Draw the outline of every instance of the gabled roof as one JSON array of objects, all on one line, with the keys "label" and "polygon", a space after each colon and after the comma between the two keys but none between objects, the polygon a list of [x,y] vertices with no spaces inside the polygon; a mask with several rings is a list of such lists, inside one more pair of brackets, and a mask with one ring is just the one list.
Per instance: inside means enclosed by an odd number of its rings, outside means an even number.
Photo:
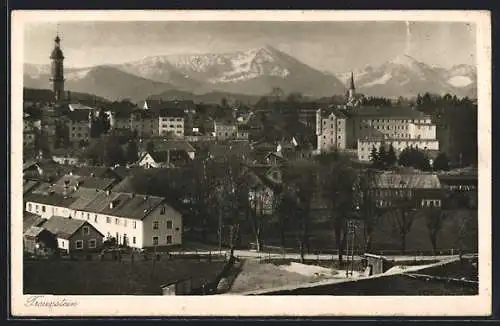
[{"label": "gabled roof", "polygon": [[30,161],[24,162],[23,165],[23,171],[24,171],[30,168],[35,166],[37,163],[37,161],[31,160]]},{"label": "gabled roof", "polygon": [[29,237],[36,237],[45,230],[43,227],[32,226],[27,229],[28,230],[23,230],[23,235]]},{"label": "gabled roof", "polygon": [[165,151],[169,150],[172,151],[176,151],[195,152],[196,151],[194,147],[188,142],[184,140],[179,140],[155,139],[154,143],[155,147],[155,150],[160,151]]},{"label": "gabled roof", "polygon": [[159,115],[158,112],[151,110],[136,110],[132,112],[131,115],[135,119],[158,119]]},{"label": "gabled roof", "polygon": [[47,205],[63,207],[69,207],[77,198],[71,197],[65,197],[62,195],[56,193],[47,195],[31,193],[24,196],[24,201],[28,201]]},{"label": "gabled roof", "polygon": [[109,206],[109,203],[119,196],[121,194],[113,192],[109,192],[109,196],[106,192],[100,191],[94,200],[93,200],[85,206],[82,210],[85,211],[96,213],[101,213],[105,208]]},{"label": "gabled roof", "polygon": [[441,184],[439,179],[436,174],[430,174],[410,173],[406,174],[390,173],[383,173],[379,174],[374,177],[374,187],[379,188],[392,189],[390,188],[399,189],[437,189],[441,188]]},{"label": "gabled roof", "polygon": [[87,177],[80,180],[80,187],[84,188],[106,190],[110,188],[116,181],[115,179],[107,178],[91,177]]},{"label": "gabled roof", "polygon": [[144,154],[140,159],[141,162],[148,154],[156,163],[166,163],[169,159],[169,155],[170,155],[168,151],[152,151]]},{"label": "gabled roof", "polygon": [[[130,193],[120,193],[112,192],[108,195],[104,192],[100,192],[99,195],[82,210],[86,211],[115,216],[124,217],[141,220],[144,218],[161,203],[164,202],[164,198],[156,196],[138,195]],[[109,204],[113,202],[117,205],[111,209]]]},{"label": "gabled roof", "polygon": [[86,221],[82,220],[67,218],[59,216],[53,216],[43,224],[42,223],[42,227],[48,231],[54,234],[59,238],[70,239],[82,226],[87,225],[92,228],[97,232],[104,236],[90,224]]},{"label": "gabled roof", "polygon": [[24,181],[23,182],[23,194],[25,194],[29,192],[36,187],[39,183],[38,181],[32,180],[26,180]]},{"label": "gabled roof", "polygon": [[346,114],[345,114],[340,110],[334,107],[329,107],[325,108],[322,108],[321,110],[321,114],[322,118],[326,118],[330,116],[332,114],[337,118],[342,119],[346,119],[348,118]]},{"label": "gabled roof", "polygon": [[68,207],[74,210],[80,210],[84,209],[87,205],[95,199],[96,199],[99,194],[99,192],[94,189],[83,188],[79,188],[79,189],[72,193],[72,196],[78,198]]},{"label": "gabled roof", "polygon": [[217,118],[219,119],[215,119],[214,122],[217,125],[235,126],[237,125],[237,124],[235,120],[231,118]]},{"label": "gabled roof", "polygon": [[136,195],[128,194],[129,198],[124,204],[123,206],[118,207],[118,210],[113,213],[118,215],[116,216],[127,216],[125,217],[141,220],[145,218],[150,212],[160,205],[160,203],[164,202],[164,198],[155,196]]},{"label": "gabled roof", "polygon": [[39,226],[39,225],[46,220],[35,214],[25,211],[23,213],[23,232],[24,232],[31,227],[35,226]]},{"label": "gabled roof", "polygon": [[404,107],[382,106],[378,107],[372,106],[361,106],[352,111],[356,116],[363,117],[380,117],[398,119],[420,119],[426,117],[423,113],[415,109],[408,107]]},{"label": "gabled roof", "polygon": [[83,110],[87,110],[87,112],[92,110],[96,110],[98,109],[94,108],[84,105],[80,103],[69,103],[68,106],[71,111]]},{"label": "gabled roof", "polygon": [[184,117],[184,113],[183,109],[179,108],[171,107],[163,107],[159,109],[159,113],[160,117]]},{"label": "gabled roof", "polygon": [[93,110],[85,109],[81,109],[77,110],[68,112],[68,114],[67,115],[70,120],[76,122],[85,122],[89,121],[89,114],[94,111]]},{"label": "gabled roof", "polygon": [[72,174],[75,175],[86,177],[94,176],[97,177],[103,177],[113,173],[111,169],[107,167],[93,166],[84,166],[82,167],[76,167],[71,170]]}]

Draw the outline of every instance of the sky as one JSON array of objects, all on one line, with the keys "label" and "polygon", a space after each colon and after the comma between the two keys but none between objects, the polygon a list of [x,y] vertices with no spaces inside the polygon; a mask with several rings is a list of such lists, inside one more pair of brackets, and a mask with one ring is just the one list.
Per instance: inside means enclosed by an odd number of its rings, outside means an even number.
[{"label": "sky", "polygon": [[406,53],[418,60],[434,66],[448,68],[457,64],[476,64],[476,46],[475,27],[474,23],[452,22],[410,22],[408,31],[405,22],[230,22],[185,21],[171,22],[132,22],[128,21],[116,22],[71,22],[31,23],[24,26],[24,63],[49,64],[49,56],[53,46],[53,41],[58,29],[62,40],[61,46],[65,56],[65,67],[84,67],[104,64],[129,62],[152,56],[174,54],[209,53],[229,52],[270,45],[291,55],[305,63],[319,70],[333,72],[342,72],[360,69],[368,65],[377,65]]}]

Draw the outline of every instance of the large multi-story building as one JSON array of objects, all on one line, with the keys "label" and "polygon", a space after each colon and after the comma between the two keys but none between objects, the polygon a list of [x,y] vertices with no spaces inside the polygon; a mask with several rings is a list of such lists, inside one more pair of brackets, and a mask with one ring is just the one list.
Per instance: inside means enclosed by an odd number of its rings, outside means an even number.
[{"label": "large multi-story building", "polygon": [[132,113],[117,113],[113,114],[113,128],[118,129],[125,129],[137,132],[138,137],[151,137],[172,135],[178,138],[184,138],[184,111],[175,108],[149,109],[134,110]]},{"label": "large multi-story building", "polygon": [[159,136],[165,136],[169,134],[174,135],[179,138],[184,138],[184,113],[182,110],[174,108],[164,108],[159,110]]},{"label": "large multi-story building", "polygon": [[221,120],[215,120],[214,123],[214,130],[215,136],[217,140],[225,140],[236,139],[238,130],[237,124],[231,119],[223,119]]},{"label": "large multi-story building", "polygon": [[347,149],[348,131],[347,129],[348,125],[348,117],[338,109],[329,108],[327,109],[318,109],[316,112],[316,125],[317,147],[318,152],[326,152],[338,149]]},{"label": "large multi-story building", "polygon": [[68,113],[68,118],[69,138],[70,142],[78,142],[82,140],[87,141],[90,139],[91,119],[92,110],[78,110],[76,111],[72,111]]},{"label": "large multi-story building", "polygon": [[434,151],[439,151],[439,142],[436,137],[436,126],[431,122],[431,118],[414,109],[406,107],[360,107],[352,110],[352,125],[355,143],[353,144],[357,149],[358,155],[358,159],[362,161],[369,161],[371,152],[373,148],[379,149],[382,146],[393,146],[397,154],[406,148],[412,147],[423,150]]},{"label": "large multi-story building", "polygon": [[158,114],[155,112],[147,110],[139,110],[133,112],[130,116],[129,128],[135,132],[137,132],[138,137],[151,137],[159,135],[158,120],[159,122]]}]

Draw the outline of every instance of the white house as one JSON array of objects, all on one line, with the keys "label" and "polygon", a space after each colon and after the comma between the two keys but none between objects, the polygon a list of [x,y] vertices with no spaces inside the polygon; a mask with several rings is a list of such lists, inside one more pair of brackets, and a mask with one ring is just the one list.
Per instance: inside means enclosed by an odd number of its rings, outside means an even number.
[{"label": "white house", "polygon": [[166,198],[128,193],[117,193],[109,191],[97,190],[87,191],[76,191],[67,196],[63,196],[56,194],[47,195],[37,194],[30,194],[26,196],[26,210],[30,212],[49,219],[53,216],[71,217],[78,220],[84,220],[101,233],[107,237],[114,237],[121,244],[126,244],[132,247],[139,248],[158,246],[178,245],[182,243],[182,214],[166,203]]}]

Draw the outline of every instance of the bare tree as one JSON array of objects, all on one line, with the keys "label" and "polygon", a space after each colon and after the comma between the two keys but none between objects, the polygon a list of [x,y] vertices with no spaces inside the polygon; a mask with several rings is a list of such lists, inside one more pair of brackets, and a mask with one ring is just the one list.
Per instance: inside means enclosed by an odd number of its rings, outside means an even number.
[{"label": "bare tree", "polygon": [[390,212],[392,214],[400,239],[400,249],[403,254],[406,250],[407,236],[411,230],[416,217],[415,211],[414,192],[409,183],[402,181],[399,183],[400,188],[390,189],[391,197],[389,198]]},{"label": "bare tree", "polygon": [[438,235],[443,226],[444,222],[447,217],[447,213],[440,208],[434,207],[423,210],[423,214],[425,214],[426,220],[426,224],[429,232],[429,236],[432,246],[433,250],[433,254],[436,254],[437,250],[437,245]]},{"label": "bare tree", "polygon": [[306,161],[296,161],[293,164],[286,166],[283,176],[284,182],[288,190],[287,192],[293,200],[296,208],[293,221],[299,231],[300,229],[299,243],[301,259],[303,262],[306,247],[310,251],[309,234],[310,214],[312,206],[312,200],[315,194],[316,188],[316,178],[317,168],[316,164]]},{"label": "bare tree", "polygon": [[339,159],[340,160],[322,169],[323,175],[321,179],[322,189],[322,195],[330,209],[330,213],[336,244],[338,251],[339,261],[342,262],[347,239],[347,221],[351,216],[355,208],[355,199],[358,189],[356,185],[357,181],[357,174],[354,169],[347,165],[346,161]]},{"label": "bare tree", "polygon": [[372,240],[373,234],[378,224],[380,218],[385,212],[384,208],[377,204],[377,200],[375,192],[374,182],[375,172],[372,170],[367,170],[362,173],[359,181],[360,203],[360,213],[364,224],[365,246],[365,252],[369,252],[372,248]]}]

